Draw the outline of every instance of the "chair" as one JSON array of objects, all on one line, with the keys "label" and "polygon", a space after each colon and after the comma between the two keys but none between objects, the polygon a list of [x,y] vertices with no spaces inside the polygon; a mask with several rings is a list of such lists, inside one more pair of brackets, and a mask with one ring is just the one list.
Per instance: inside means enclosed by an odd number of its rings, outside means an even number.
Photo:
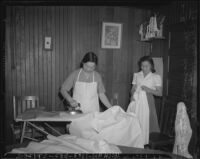
[{"label": "chair", "polygon": [[156,132],[154,132],[150,133],[149,138],[149,145],[151,149],[156,149],[165,151],[172,152],[174,142],[175,130],[175,126],[176,108],[176,104],[174,103],[165,101],[165,103],[164,107],[162,111],[161,118],[161,129],[160,133]]},{"label": "chair", "polygon": [[39,107],[39,98],[36,96],[31,96],[19,97],[13,96],[13,107],[14,119],[16,122],[17,117],[29,109],[33,109]]},{"label": "chair", "polygon": [[[31,96],[19,97],[13,96],[13,110],[14,120],[15,122],[19,122],[19,121],[23,122],[22,130],[21,135],[20,143],[22,143],[25,137],[26,138],[34,141],[38,141],[38,140],[32,137],[36,137],[34,135],[34,129],[31,129],[31,131],[26,131],[29,125],[35,128],[36,127],[37,127],[36,129],[46,134],[48,134],[48,133],[44,131],[39,127],[38,127],[27,120],[23,120],[23,117],[21,120],[20,116],[28,110],[32,110],[38,108],[39,106],[39,98],[36,96]],[[28,113],[30,114],[27,114],[29,118],[33,117],[33,118],[35,117],[33,113]],[[31,137],[26,134],[31,133],[32,133],[32,135]],[[13,123],[11,126],[13,130]]]}]

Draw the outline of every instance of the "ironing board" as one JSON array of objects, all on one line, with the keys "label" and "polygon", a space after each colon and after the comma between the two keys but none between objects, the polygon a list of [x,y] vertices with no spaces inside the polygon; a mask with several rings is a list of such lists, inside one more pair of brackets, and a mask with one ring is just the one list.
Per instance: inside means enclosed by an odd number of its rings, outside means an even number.
[{"label": "ironing board", "polygon": [[[61,133],[47,123],[48,122],[70,122],[85,115],[86,114],[80,114],[72,115],[68,113],[63,111],[55,112],[43,112],[41,111],[40,113],[36,115],[31,118],[25,119],[23,117],[24,114],[22,114],[16,117],[15,121],[18,122],[24,122],[21,138],[20,144],[21,142],[22,144],[24,137],[25,130],[26,124],[27,124],[31,126],[35,129],[46,135],[48,135],[50,134],[46,131],[37,126],[35,123],[42,122],[51,130],[57,134],[58,136],[62,135]],[[29,137],[25,137],[27,138],[34,141],[38,141],[39,140]]]}]

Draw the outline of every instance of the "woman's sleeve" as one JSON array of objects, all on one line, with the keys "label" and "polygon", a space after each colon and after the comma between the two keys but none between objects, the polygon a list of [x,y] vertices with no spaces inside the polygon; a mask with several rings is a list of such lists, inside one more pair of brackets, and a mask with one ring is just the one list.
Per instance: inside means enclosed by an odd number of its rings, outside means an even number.
[{"label": "woman's sleeve", "polygon": [[133,79],[132,83],[133,85],[137,84],[137,74],[135,72],[133,75]]},{"label": "woman's sleeve", "polygon": [[77,73],[77,71],[75,71],[71,73],[67,78],[62,85],[62,88],[66,89],[68,91],[72,90],[71,89],[74,85],[76,79]]},{"label": "woman's sleeve", "polygon": [[162,87],[162,83],[161,76],[160,75],[156,75],[155,78],[155,86],[160,87]]},{"label": "woman's sleeve", "polygon": [[98,83],[98,93],[105,93],[106,92],[105,89],[102,79],[101,75],[99,75],[97,76],[98,80],[97,79]]}]

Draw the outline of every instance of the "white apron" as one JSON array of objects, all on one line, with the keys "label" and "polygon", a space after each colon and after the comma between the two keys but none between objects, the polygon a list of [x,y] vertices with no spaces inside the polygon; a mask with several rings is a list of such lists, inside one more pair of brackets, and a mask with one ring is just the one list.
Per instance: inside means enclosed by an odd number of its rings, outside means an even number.
[{"label": "white apron", "polygon": [[83,69],[81,69],[78,75],[78,77],[74,87],[73,95],[73,99],[80,103],[81,107],[80,109],[84,112],[82,113],[87,113],[97,111],[99,111],[99,101],[97,89],[97,82],[94,82],[94,72],[93,75],[93,82],[89,83],[87,82],[83,82],[79,81],[79,77],[82,70]]},{"label": "white apron", "polygon": [[132,101],[129,105],[127,111],[128,112],[133,113],[138,117],[140,124],[142,132],[143,140],[144,140],[144,144],[148,144],[149,142],[149,107],[147,98],[146,93],[146,92],[141,89],[142,84],[143,85],[149,87],[150,87],[148,82],[148,78],[153,74],[151,73],[150,72],[147,76],[137,83],[137,87],[135,93],[133,94],[135,101]]}]

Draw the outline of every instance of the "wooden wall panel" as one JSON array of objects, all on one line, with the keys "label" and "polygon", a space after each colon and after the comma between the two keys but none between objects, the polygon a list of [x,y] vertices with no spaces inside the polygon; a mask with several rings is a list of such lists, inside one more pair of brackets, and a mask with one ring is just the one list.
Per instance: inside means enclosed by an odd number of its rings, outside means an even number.
[{"label": "wooden wall panel", "polygon": [[44,99],[43,92],[44,88],[43,87],[43,54],[42,52],[43,48],[43,44],[42,39],[43,41],[42,28],[42,19],[43,21],[42,12],[42,7],[38,7],[37,9],[38,15],[37,13],[38,22],[37,20],[38,26],[38,34],[35,34],[39,37],[37,37],[38,43],[38,75],[39,89],[38,89],[39,91],[38,92],[40,100],[40,105],[43,104]]},{"label": "wooden wall panel", "polygon": [[55,37],[55,7],[51,7],[52,13],[51,18],[52,16],[51,24],[50,24],[52,27],[51,34],[52,32],[51,36],[53,37],[53,48],[51,56],[52,56],[51,59],[52,57],[51,62],[51,71],[50,69],[51,73],[51,80],[52,78],[51,85],[52,86],[51,93],[51,101],[52,109],[54,112],[56,108],[55,97],[56,95],[57,97],[57,91],[55,91],[59,89],[57,87],[56,89],[55,74],[55,56],[56,58],[55,46],[56,42]]},{"label": "wooden wall panel", "polygon": [[6,21],[2,19],[5,19],[6,11],[5,7],[2,4],[0,7],[0,20],[1,18],[0,25],[0,36],[1,34],[0,41],[0,74],[1,79],[0,82],[0,106],[1,104],[0,111],[0,144],[0,154],[3,154],[5,151],[5,146],[4,148],[5,142],[5,132],[3,131],[5,127],[5,94],[5,27]]},{"label": "wooden wall panel", "polygon": [[34,66],[34,86],[35,88],[34,93],[38,95],[39,95],[39,50],[38,52],[39,47],[38,32],[39,31],[38,28],[38,18],[37,16],[38,12],[38,8],[33,8],[33,52],[34,64],[33,68]]},{"label": "wooden wall panel", "polygon": [[[59,7],[56,7],[55,10],[55,39],[54,37],[55,41],[54,49],[55,51],[55,90],[58,90],[59,86],[59,71],[60,73],[59,68],[59,50],[60,52],[59,45],[59,41],[60,43],[59,36]],[[59,106],[60,109],[60,105],[58,100],[55,100],[55,105]]]},{"label": "wooden wall panel", "polygon": [[[26,8],[24,12],[25,16],[25,29],[24,27],[25,33],[25,60],[24,58],[25,62],[25,74],[26,78],[25,93],[26,95],[30,94],[30,75],[29,70],[30,66],[29,65],[30,61],[29,56],[30,51],[29,48],[30,44],[29,46],[29,19],[30,21],[29,13],[29,9],[31,7]],[[13,96],[15,93],[16,92],[13,92]],[[13,8],[14,10],[14,7]]]},{"label": "wooden wall panel", "polygon": [[[189,145],[189,152],[192,154],[196,153],[195,151],[195,147],[197,139],[195,129],[193,125],[197,125],[196,122],[196,114],[197,104],[196,79],[197,73],[195,69],[196,65],[196,57],[197,51],[195,51],[195,47],[196,43],[194,39],[196,39],[196,32],[197,16],[199,1],[175,1],[170,4],[171,5],[159,7],[158,12],[166,16],[166,19],[164,25],[164,35],[166,38],[165,40],[158,42],[153,42],[153,47],[152,55],[160,56],[163,57],[164,67],[164,71],[163,86],[164,84],[163,93],[164,98],[163,102],[161,116],[161,128],[165,127],[166,117],[164,116],[170,107],[175,107],[174,112],[176,112],[176,107],[178,102],[183,101],[186,103],[187,109],[190,119],[191,124],[193,131],[192,139]],[[170,125],[174,128],[174,124]],[[169,63],[169,69],[167,68]],[[174,120],[172,115],[171,118]],[[170,126],[166,127],[169,129]]]},{"label": "wooden wall panel", "polygon": [[6,92],[5,96],[6,98],[5,105],[6,103],[5,110],[5,115],[7,122],[5,125],[6,130],[5,131],[6,139],[5,141],[8,145],[11,141],[9,138],[11,137],[11,133],[8,125],[12,120],[13,119],[12,114],[12,101],[8,99],[12,99],[12,71],[11,73],[12,60],[11,51],[13,54],[13,48],[12,50],[13,44],[12,40],[13,38],[12,30],[13,26],[13,19],[12,8],[8,8],[6,11],[7,18],[6,25],[6,44],[5,51],[7,52],[5,55],[5,70],[6,68],[5,75],[5,79],[6,77],[5,84],[6,82],[5,88]]},{"label": "wooden wall panel", "polygon": [[[38,95],[40,100],[40,105],[45,106],[47,110],[63,110],[64,108],[58,96],[59,89],[61,85],[67,77],[74,69],[78,68],[81,60],[86,52],[91,51],[95,52],[98,56],[99,60],[98,70],[102,75],[103,80],[109,100],[112,100],[115,93],[118,93],[118,102],[125,110],[129,101],[129,95],[133,73],[138,71],[137,61],[142,56],[150,53],[150,43],[142,43],[139,41],[138,28],[139,24],[145,20],[149,16],[150,12],[145,10],[125,7],[100,7],[96,6],[92,7],[86,6],[82,7],[74,6],[16,6],[9,6],[7,10],[6,37],[6,114],[8,117],[6,131],[10,132],[9,125],[12,120],[12,95],[20,96],[29,95]],[[101,42],[102,22],[117,22],[123,24],[122,39],[122,45],[121,49],[101,49]],[[49,51],[43,49],[43,41],[45,36],[51,36],[53,41],[53,49]]]},{"label": "wooden wall panel", "polygon": [[[46,108],[47,110],[49,109],[48,100],[48,74],[47,70],[48,72],[47,67],[48,66],[47,59],[48,55],[50,51],[45,51],[47,50],[42,49],[42,55],[43,59],[42,57],[43,62],[42,60],[43,70],[43,97],[44,99],[43,104]],[[47,7],[44,7],[42,11],[42,16],[43,20],[42,21],[42,38],[44,38],[44,36],[48,36],[47,33],[48,35],[47,30]],[[43,45],[42,48],[44,47]],[[62,33],[61,35],[63,35]],[[61,74],[62,76],[62,73]]]}]

